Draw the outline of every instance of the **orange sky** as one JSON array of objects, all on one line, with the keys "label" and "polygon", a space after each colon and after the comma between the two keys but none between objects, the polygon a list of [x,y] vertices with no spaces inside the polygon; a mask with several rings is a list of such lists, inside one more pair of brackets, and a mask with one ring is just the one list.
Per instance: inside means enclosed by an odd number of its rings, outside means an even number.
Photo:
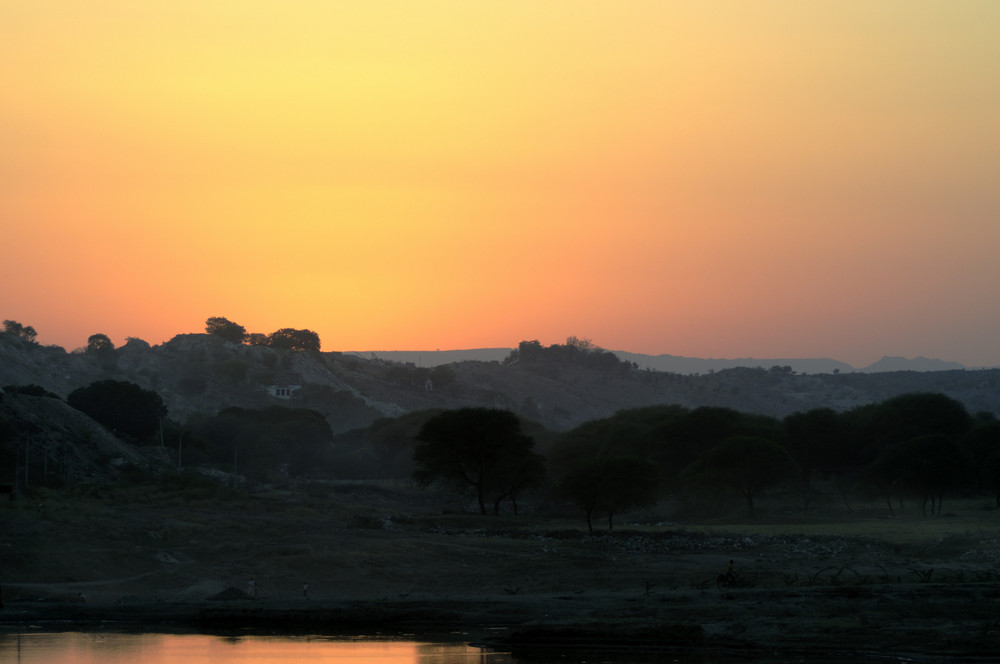
[{"label": "orange sky", "polygon": [[325,351],[512,347],[525,338],[559,344],[572,334],[611,349],[708,357],[834,357],[862,367],[884,355],[941,357],[975,366],[1000,364],[1000,216],[1000,3],[990,0],[623,2],[506,0],[502,2],[130,0],[5,0],[0,6],[0,317],[36,327],[39,341],[76,349],[96,332],[160,343],[178,333],[202,331],[209,316],[225,316],[258,333],[292,326],[318,331]]}]

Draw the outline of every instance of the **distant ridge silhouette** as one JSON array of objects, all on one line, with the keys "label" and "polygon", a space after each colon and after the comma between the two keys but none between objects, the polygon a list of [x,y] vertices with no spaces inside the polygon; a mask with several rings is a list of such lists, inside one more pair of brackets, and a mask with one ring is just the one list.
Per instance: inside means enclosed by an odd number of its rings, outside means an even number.
[{"label": "distant ridge silhouette", "polygon": [[[698,374],[740,367],[769,369],[774,366],[787,367],[797,373],[828,373],[912,371],[942,371],[967,369],[962,363],[919,357],[911,359],[897,356],[887,356],[872,364],[860,369],[841,361],[828,358],[698,358],[665,354],[653,355],[623,351],[611,351],[623,360],[637,364],[639,368],[681,374]],[[502,362],[511,352],[513,348],[481,348],[458,350],[390,351],[350,351],[344,352],[368,359],[376,358],[392,362],[411,363],[416,366],[429,368],[444,364],[467,361]]]},{"label": "distant ridge silhouette", "polygon": [[864,372],[916,371],[933,371],[960,370],[968,367],[960,363],[922,357],[911,359],[895,356],[885,356],[876,362],[860,370]]}]

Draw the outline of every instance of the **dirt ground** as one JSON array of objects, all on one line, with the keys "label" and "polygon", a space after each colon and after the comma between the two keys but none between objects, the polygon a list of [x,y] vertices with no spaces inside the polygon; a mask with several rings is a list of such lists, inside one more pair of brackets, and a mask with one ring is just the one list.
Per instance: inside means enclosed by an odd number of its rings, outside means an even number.
[{"label": "dirt ground", "polygon": [[[737,518],[696,523],[622,521],[614,530],[588,533],[582,519],[530,516],[483,516],[442,510],[442,498],[403,487],[346,484],[250,494],[211,487],[93,488],[75,493],[36,491],[0,508],[0,623],[12,626],[66,620],[87,625],[155,625],[214,631],[245,627],[277,631],[449,633],[517,652],[552,649],[644,653],[719,653],[735,655],[897,656],[922,661],[993,661],[1000,648],[1000,514],[980,500],[946,503],[944,516],[923,517],[915,505],[891,519],[882,505],[858,506],[851,512],[820,506],[807,517],[773,506],[754,522]],[[739,576],[729,588],[715,582],[731,559]],[[250,579],[255,581],[257,597],[248,597]]]}]

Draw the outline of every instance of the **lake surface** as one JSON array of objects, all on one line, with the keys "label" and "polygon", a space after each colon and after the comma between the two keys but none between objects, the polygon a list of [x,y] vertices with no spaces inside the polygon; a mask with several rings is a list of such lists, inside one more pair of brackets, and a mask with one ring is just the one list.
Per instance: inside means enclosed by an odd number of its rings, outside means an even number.
[{"label": "lake surface", "polygon": [[318,636],[298,637],[249,636],[227,637],[197,634],[137,634],[98,632],[25,632],[0,634],[0,662],[7,664],[286,664],[312,663],[435,664],[509,664],[516,661],[508,654],[491,652],[461,643],[440,643],[412,641],[331,638]]},{"label": "lake surface", "polygon": [[[610,664],[668,662],[682,664],[719,664],[737,662],[744,664],[827,664],[844,661],[839,658],[780,657],[750,660],[706,655],[679,656],[675,654],[568,653],[548,652],[525,659],[456,641],[393,640],[381,637],[275,636],[252,635],[224,636],[197,634],[91,632],[56,632],[33,629],[0,632],[0,664],[361,664],[542,664]],[[863,657],[850,657],[857,664],[870,660]]]}]

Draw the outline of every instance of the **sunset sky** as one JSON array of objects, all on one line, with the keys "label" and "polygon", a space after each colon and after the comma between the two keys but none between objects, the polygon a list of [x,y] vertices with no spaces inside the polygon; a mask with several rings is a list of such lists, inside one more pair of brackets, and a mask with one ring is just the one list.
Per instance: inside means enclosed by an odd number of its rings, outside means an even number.
[{"label": "sunset sky", "polygon": [[39,342],[77,349],[98,331],[120,344],[130,335],[158,344],[179,333],[202,331],[209,316],[224,316],[257,333],[288,327],[316,330],[325,350],[421,350],[516,346],[523,339],[559,344],[573,334],[609,349],[718,358],[833,357],[861,367],[887,355],[936,357],[982,367],[1000,363],[1000,1],[543,1],[3,0],[0,11],[0,317],[35,327]]}]

